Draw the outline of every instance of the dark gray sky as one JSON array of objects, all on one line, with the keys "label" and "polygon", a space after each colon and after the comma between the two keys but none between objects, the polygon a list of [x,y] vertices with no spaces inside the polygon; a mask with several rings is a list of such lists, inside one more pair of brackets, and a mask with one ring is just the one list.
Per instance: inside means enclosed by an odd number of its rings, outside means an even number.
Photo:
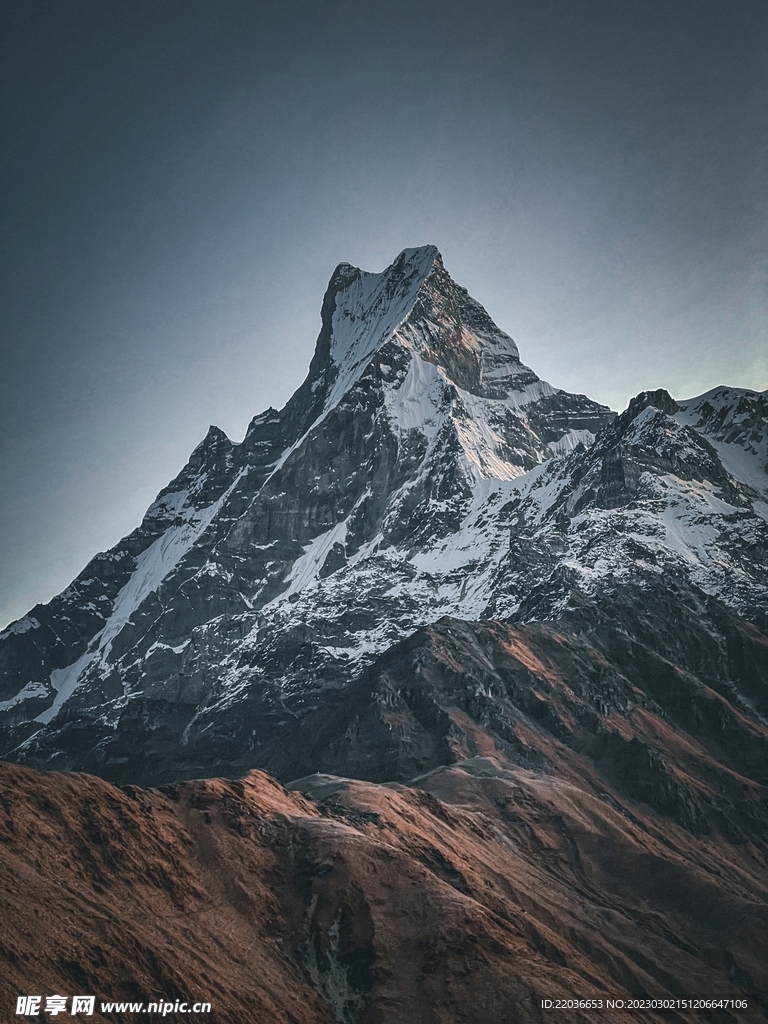
[{"label": "dark gray sky", "polygon": [[319,325],[319,307],[328,276],[341,259],[378,272],[405,246],[435,243],[451,272],[517,341],[524,360],[550,382],[620,407],[642,388],[663,386],[681,398],[722,383],[768,389],[766,322],[768,5],[762,0],[380,0],[376,5],[358,0],[112,0],[5,0],[0,27],[3,92],[2,278],[0,380],[0,625],[62,589],[92,555],[130,530],[213,422],[239,441],[251,416],[269,405],[281,406],[304,377]]}]

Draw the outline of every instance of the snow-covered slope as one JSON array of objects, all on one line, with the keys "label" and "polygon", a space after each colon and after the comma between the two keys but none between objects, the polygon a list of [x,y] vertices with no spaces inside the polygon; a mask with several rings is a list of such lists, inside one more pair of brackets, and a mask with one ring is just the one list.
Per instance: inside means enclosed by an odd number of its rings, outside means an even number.
[{"label": "snow-covered slope", "polygon": [[[447,614],[467,619],[554,614],[575,587],[588,594],[626,580],[674,575],[740,611],[766,608],[765,517],[766,397],[724,389],[677,406],[664,391],[638,397],[620,418],[587,398],[553,388],[520,361],[516,345],[448,274],[435,247],[406,250],[381,274],[369,274],[342,263],[332,277],[322,305],[322,326],[306,381],[284,408],[257,415],[240,445],[213,427],[181,473],[156,499],[138,530],[91,563],[69,589],[0,636],[0,716],[5,756],[49,764],[97,766],[119,778],[121,765],[136,755],[190,759],[202,772],[244,748],[257,752],[264,731],[312,706],[325,690],[345,686],[379,653],[414,629]],[[120,745],[130,735],[134,748],[126,753]]]},{"label": "snow-covered slope", "polygon": [[697,398],[681,402],[679,411],[675,417],[677,421],[690,426],[705,436],[715,449],[724,468],[734,479],[755,492],[756,499],[753,503],[754,510],[764,518],[768,518],[768,392],[757,393],[744,389],[719,387]]},{"label": "snow-covered slope", "polygon": [[[678,406],[664,391],[640,394],[625,413],[601,433],[592,448],[549,463],[529,475],[514,506],[519,533],[556,552],[556,569],[565,567],[586,593],[623,581],[648,577],[685,579],[743,615],[764,617],[768,608],[768,577],[765,554],[768,549],[767,510],[756,489],[761,450],[765,452],[766,420],[762,420],[762,440],[753,433],[746,447],[722,445],[702,425],[696,410],[707,406],[707,395]],[[751,391],[731,395],[731,410],[722,410],[727,419],[735,403],[765,408],[765,397]]]}]

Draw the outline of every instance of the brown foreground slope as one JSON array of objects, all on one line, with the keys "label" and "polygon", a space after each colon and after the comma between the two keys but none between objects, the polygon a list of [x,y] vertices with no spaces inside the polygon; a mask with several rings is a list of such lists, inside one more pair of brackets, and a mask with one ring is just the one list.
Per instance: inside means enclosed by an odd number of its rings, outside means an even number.
[{"label": "brown foreground slope", "polygon": [[[553,1019],[540,1010],[541,998],[681,994],[738,994],[768,988],[768,890],[764,857],[748,840],[734,843],[716,831],[698,835],[598,783],[588,764],[572,751],[571,769],[556,775],[506,764],[489,743],[487,753],[430,773],[406,787],[312,776],[287,789],[256,770],[240,781],[193,781],[156,790],[120,789],[91,776],[41,773],[9,764],[0,764],[0,1013],[11,1021],[18,994],[96,994],[95,1021],[117,1019],[98,1013],[98,1000],[209,999],[216,1024],[334,1024],[506,1024]],[[571,1011],[556,1016],[557,1021],[654,1019],[652,1013],[629,1017]]]}]

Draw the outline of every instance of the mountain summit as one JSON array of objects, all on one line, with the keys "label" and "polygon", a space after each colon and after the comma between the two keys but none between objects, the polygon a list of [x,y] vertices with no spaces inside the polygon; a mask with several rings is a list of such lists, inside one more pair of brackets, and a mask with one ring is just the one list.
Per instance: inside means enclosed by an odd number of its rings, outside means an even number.
[{"label": "mountain summit", "polygon": [[[481,305],[451,279],[435,246],[405,249],[383,273],[368,273],[344,263],[335,268],[320,310],[322,325],[307,378],[280,415],[285,438],[297,440],[316,427],[351,394],[373,385],[379,398],[386,392],[399,392],[387,410],[398,427],[421,429],[434,421],[434,410],[449,394],[456,407],[455,423],[463,418],[489,422],[472,437],[458,428],[471,475],[515,477],[548,455],[548,446],[579,430],[598,429],[609,410],[583,398],[581,402],[541,381],[521,360],[515,342],[495,325]],[[528,406],[536,422],[532,432],[520,428],[530,417],[519,413]],[[256,417],[245,440],[251,439],[264,419]],[[509,464],[502,468],[499,455]]]},{"label": "mountain summit", "polygon": [[404,349],[443,370],[447,378],[460,387],[479,396],[500,398],[539,380],[533,372],[521,364],[514,341],[497,328],[484,309],[448,276],[440,254],[432,245],[403,251],[391,266],[380,274],[367,273],[342,263],[332,276],[323,306],[323,326],[309,380],[323,383],[327,409],[354,383],[377,350],[390,341],[397,341]]},{"label": "mountain summit", "polygon": [[[620,594],[633,608],[674,579],[684,604],[705,607],[763,622],[768,591],[761,551],[768,549],[765,473],[765,395],[726,389],[680,404],[661,391],[640,395],[620,417],[590,399],[554,388],[521,362],[515,343],[449,275],[434,246],[404,250],[386,271],[374,275],[342,263],[334,272],[323,300],[320,331],[307,378],[284,408],[256,415],[239,445],[213,426],[178,476],[158,495],[138,528],[110,551],[97,555],[65,591],[0,634],[0,739],[5,757],[38,766],[86,769],[116,781],[160,781],[265,767],[286,778],[316,770],[406,778],[470,743],[433,691],[417,698],[429,721],[370,676],[379,657],[445,616],[456,622],[569,620],[573,629],[612,619],[606,596]],[[610,720],[611,702],[591,691],[572,723],[585,713]],[[500,729],[524,763],[537,760],[509,724]],[[364,739],[359,711],[371,700],[371,734]],[[635,700],[628,682],[615,706],[625,708]],[[323,752],[310,756],[310,737],[325,736]],[[395,722],[406,731],[394,750]]]}]

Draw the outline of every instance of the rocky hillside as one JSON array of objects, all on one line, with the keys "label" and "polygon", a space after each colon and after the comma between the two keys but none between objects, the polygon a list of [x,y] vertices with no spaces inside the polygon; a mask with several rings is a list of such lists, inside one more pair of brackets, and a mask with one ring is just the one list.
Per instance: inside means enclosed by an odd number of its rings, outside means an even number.
[{"label": "rocky hillside", "polygon": [[[118,789],[92,776],[43,774],[12,765],[0,765],[0,903],[2,910],[0,1005],[12,1007],[19,992],[90,993],[98,998],[94,1021],[144,1019],[141,1015],[99,1013],[102,1001],[211,1001],[210,1024],[506,1024],[551,1020],[540,1001],[694,994],[734,998],[768,983],[763,951],[768,943],[765,868],[749,845],[734,846],[717,833],[698,836],[608,789],[601,790],[578,756],[559,777],[503,764],[488,752],[430,773],[409,786],[371,784],[318,775],[294,783],[289,792],[258,771],[237,782],[199,781],[154,790]],[[700,1020],[688,1014],[614,1013],[568,1009],[559,1021]],[[709,1014],[709,1020],[735,1021],[757,1018],[737,1012]]]}]

